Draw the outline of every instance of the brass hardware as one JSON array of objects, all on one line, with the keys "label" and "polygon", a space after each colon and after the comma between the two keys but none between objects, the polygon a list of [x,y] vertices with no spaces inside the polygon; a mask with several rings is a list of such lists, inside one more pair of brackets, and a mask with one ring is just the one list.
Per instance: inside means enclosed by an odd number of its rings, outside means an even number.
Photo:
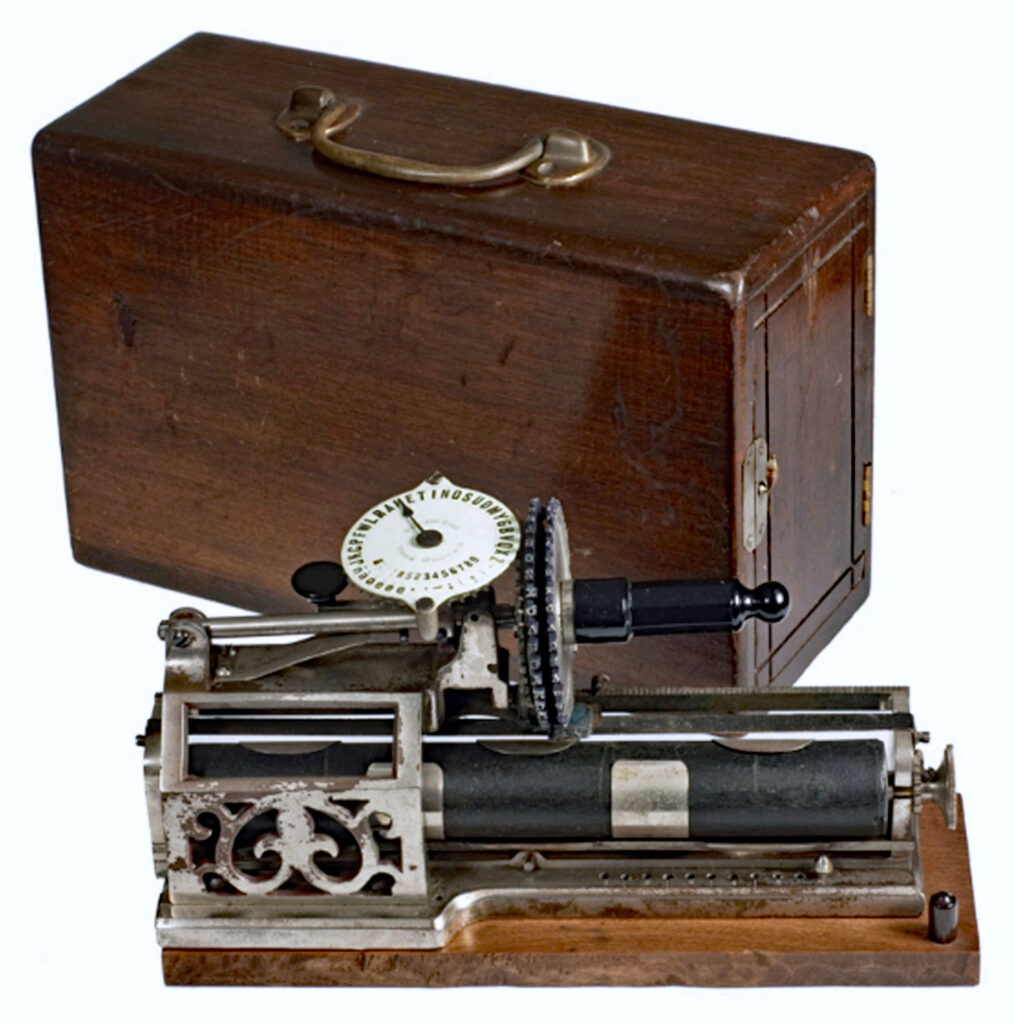
[{"label": "brass hardware", "polygon": [[769,496],[777,481],[779,472],[777,458],[769,453],[766,440],[758,437],[751,444],[747,450],[743,465],[742,477],[743,499],[743,542],[747,551],[752,552],[758,547],[766,532],[768,518]]},{"label": "brass hardware", "polygon": [[873,317],[874,311],[874,253],[870,251],[865,255],[864,266],[864,313],[867,318]]},{"label": "brass hardware", "polygon": [[337,97],[329,88],[303,85],[293,93],[289,107],[278,115],[276,126],[288,137],[298,142],[310,141],[322,156],[343,166],[384,177],[427,184],[460,186],[492,183],[513,175],[519,175],[546,187],[576,184],[598,173],[609,161],[610,151],[605,145],[569,129],[554,129],[543,137],[534,139],[517,151],[498,161],[476,165],[442,165],[354,148],[334,141],[334,137],[350,125],[362,112],[361,105]]},{"label": "brass hardware", "polygon": [[865,463],[863,467],[862,484],[861,511],[861,521],[863,526],[869,526],[871,521],[872,505],[872,463]]},{"label": "brass hardware", "polygon": [[765,467],[765,478],[757,484],[759,493],[764,494],[768,493],[773,489],[777,482],[778,476],[778,465],[777,458],[772,454],[767,460]]}]

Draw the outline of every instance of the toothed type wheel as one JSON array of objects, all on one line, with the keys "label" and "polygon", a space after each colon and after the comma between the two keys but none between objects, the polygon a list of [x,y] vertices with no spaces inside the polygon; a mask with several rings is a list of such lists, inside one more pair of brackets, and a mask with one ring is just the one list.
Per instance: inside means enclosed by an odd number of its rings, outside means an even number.
[{"label": "toothed type wheel", "polygon": [[518,641],[522,710],[536,728],[549,733],[557,732],[568,724],[573,710],[573,688],[572,665],[575,644],[565,641],[561,583],[570,579],[569,550],[566,526],[560,502],[553,498],[546,506],[537,498],[530,502],[518,564]]}]

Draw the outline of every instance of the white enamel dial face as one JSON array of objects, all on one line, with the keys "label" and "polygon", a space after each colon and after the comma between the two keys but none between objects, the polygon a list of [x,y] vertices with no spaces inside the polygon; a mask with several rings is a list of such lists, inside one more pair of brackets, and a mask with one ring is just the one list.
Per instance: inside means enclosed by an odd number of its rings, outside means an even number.
[{"label": "white enamel dial face", "polygon": [[520,526],[508,506],[481,491],[458,486],[437,473],[415,487],[385,500],[364,513],[347,533],[341,548],[341,562],[351,582],[368,593],[399,600],[413,607],[422,598],[431,598],[436,606],[490,584],[512,565],[520,543]]}]

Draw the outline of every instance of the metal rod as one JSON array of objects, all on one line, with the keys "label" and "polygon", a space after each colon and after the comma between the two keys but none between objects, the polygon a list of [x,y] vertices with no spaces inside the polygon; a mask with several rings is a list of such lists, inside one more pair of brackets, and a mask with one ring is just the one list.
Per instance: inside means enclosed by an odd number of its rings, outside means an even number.
[{"label": "metal rod", "polygon": [[822,710],[886,712],[908,712],[907,695],[902,688],[880,687],[801,688],[792,690],[759,688],[751,691],[740,687],[710,688],[640,688],[631,684],[621,688],[611,684],[588,691],[578,691],[577,698],[586,702],[598,704],[604,710],[641,710],[730,711],[737,713],[748,710]]},{"label": "metal rod", "polygon": [[396,632],[416,628],[416,615],[408,610],[384,609],[341,608],[327,611],[276,615],[219,617],[206,619],[204,624],[210,635],[217,639],[249,637],[308,634],[313,635],[370,632]]},{"label": "metal rod", "polygon": [[632,713],[607,717],[595,725],[595,733],[635,734],[646,733],[692,733],[720,734],[728,732],[775,732],[878,731],[911,730],[914,726],[912,716],[905,714],[870,714],[800,713],[769,715],[754,713],[723,715],[687,713]]}]

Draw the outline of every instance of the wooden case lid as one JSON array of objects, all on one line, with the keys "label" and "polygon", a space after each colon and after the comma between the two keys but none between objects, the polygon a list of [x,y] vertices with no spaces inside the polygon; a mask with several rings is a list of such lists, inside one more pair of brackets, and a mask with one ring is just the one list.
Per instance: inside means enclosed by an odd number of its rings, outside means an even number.
[{"label": "wooden case lid", "polygon": [[[42,130],[36,140],[36,160],[63,157],[98,165],[113,176],[157,175],[168,185],[194,195],[255,194],[284,213],[392,227],[400,231],[481,241],[530,259],[653,277],[721,294],[737,302],[810,238],[825,220],[873,182],[872,160],[845,150],[214,35],[195,34]],[[288,140],[273,124],[295,87],[318,84],[364,104],[363,114],[341,136],[348,145],[443,163],[476,163],[499,158],[554,127],[570,127],[606,144],[613,154],[607,168],[578,186],[548,189],[522,180],[479,188],[453,188],[398,182],[326,164],[309,146]]]}]

